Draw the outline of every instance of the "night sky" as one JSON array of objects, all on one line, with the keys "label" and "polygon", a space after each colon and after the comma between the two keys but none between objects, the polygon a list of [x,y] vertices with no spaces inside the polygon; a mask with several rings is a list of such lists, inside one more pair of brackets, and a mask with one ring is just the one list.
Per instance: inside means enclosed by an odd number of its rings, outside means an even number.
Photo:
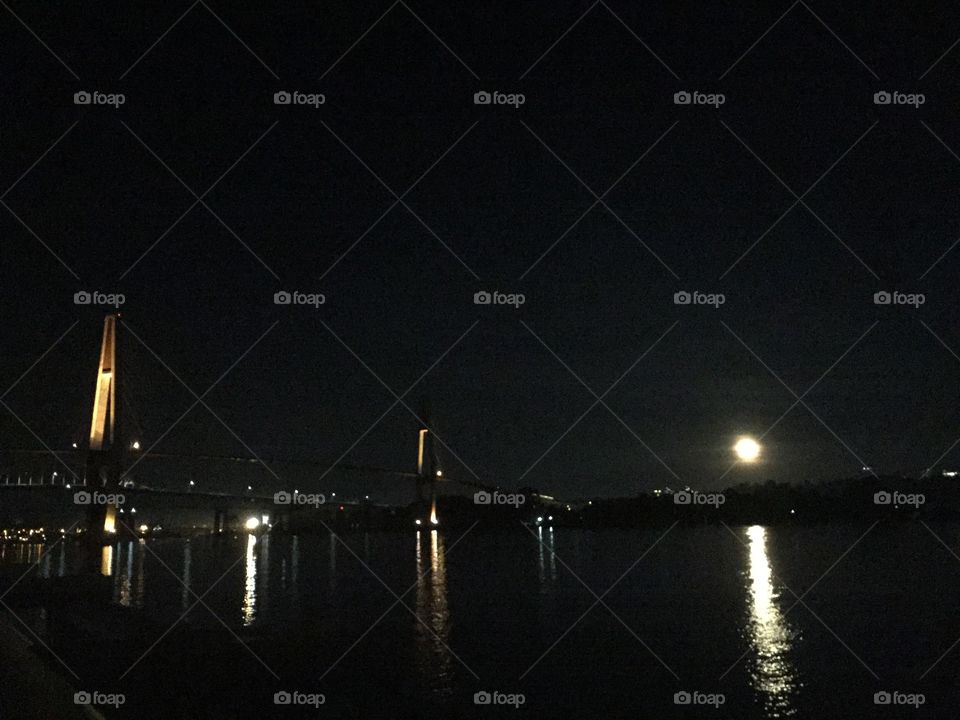
[{"label": "night sky", "polygon": [[[666,485],[711,488],[772,479],[792,482],[855,476],[865,463],[881,474],[960,465],[960,333],[956,321],[960,226],[960,128],[957,123],[960,7],[927,8],[910,4],[744,3],[737,8],[678,3],[326,3],[304,7],[215,1],[146,7],[120,3],[74,3],[56,10],[18,0],[0,8],[0,258],[0,393],[49,351],[2,399],[2,448],[64,449],[87,433],[103,308],[74,305],[78,290],[125,294],[125,373],[142,443],[166,453],[305,455],[335,461],[383,415],[344,460],[413,470],[418,412],[428,396],[446,474],[509,487],[529,485],[563,497],[626,495]],[[763,462],[731,470],[731,445],[739,434],[763,435]],[[275,105],[272,96],[280,90],[325,94],[322,107]],[[320,308],[273,304],[280,290],[325,294]],[[474,305],[481,290],[525,294],[522,307]],[[124,93],[121,107],[74,105],[74,92]],[[877,291],[925,294],[922,307],[874,305]],[[473,104],[480,90],[525,94],[522,107]],[[674,304],[681,290],[724,294],[720,308]],[[721,107],[673,104],[683,90],[725,95]],[[924,94],[921,106],[874,104],[878,91]],[[200,395],[217,416],[199,405],[167,432],[195,400],[171,371]]]}]

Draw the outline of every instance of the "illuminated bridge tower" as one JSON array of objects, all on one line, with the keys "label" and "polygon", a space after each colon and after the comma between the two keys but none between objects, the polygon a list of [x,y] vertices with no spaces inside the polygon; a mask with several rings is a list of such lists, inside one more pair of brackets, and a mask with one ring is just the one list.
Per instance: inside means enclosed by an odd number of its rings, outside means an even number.
[{"label": "illuminated bridge tower", "polygon": [[[117,366],[118,350],[117,345],[118,315],[108,315],[105,320],[97,378],[86,466],[86,483],[89,490],[115,494],[119,486],[120,468],[123,449],[120,429]],[[117,507],[113,505],[90,504],[88,529],[92,540],[98,541],[115,533]]]},{"label": "illuminated bridge tower", "polygon": [[433,525],[437,525],[436,506],[436,482],[438,475],[436,451],[435,445],[431,431],[426,426],[429,422],[429,405],[424,401],[422,415],[423,421],[418,433],[418,447],[416,493],[416,501],[430,504],[430,519]]}]

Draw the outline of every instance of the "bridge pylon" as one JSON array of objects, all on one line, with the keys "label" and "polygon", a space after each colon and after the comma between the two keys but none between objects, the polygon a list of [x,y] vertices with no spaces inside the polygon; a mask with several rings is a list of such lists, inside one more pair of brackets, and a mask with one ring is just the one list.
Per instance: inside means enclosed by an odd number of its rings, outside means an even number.
[{"label": "bridge pylon", "polygon": [[[92,492],[101,491],[106,494],[115,494],[119,487],[121,464],[124,449],[119,415],[118,338],[119,315],[110,314],[105,318],[94,400],[86,464],[86,486]],[[91,502],[88,516],[88,531],[93,542],[101,542],[110,538],[116,531],[117,504],[99,504]]]}]

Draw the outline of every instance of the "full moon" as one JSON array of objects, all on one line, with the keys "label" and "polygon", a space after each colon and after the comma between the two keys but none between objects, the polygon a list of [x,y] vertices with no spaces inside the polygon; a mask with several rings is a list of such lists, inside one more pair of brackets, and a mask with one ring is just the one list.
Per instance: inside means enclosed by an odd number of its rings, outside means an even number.
[{"label": "full moon", "polygon": [[756,461],[760,453],[760,446],[758,442],[752,438],[744,436],[738,439],[734,447],[734,450],[739,460],[746,462],[752,462]]}]

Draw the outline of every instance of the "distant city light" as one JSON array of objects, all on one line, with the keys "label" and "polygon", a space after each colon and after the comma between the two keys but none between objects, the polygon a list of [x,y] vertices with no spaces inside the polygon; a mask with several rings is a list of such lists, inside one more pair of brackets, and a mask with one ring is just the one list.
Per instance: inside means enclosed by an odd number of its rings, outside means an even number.
[{"label": "distant city light", "polygon": [[193,487],[194,485],[195,487],[195,482],[192,480],[189,481],[189,486]]},{"label": "distant city light", "polygon": [[255,517],[251,517],[246,520],[245,526],[247,530],[256,530],[260,525],[260,520]]},{"label": "distant city light", "polygon": [[422,525],[422,521],[420,519],[416,519],[415,521],[415,525],[417,526],[421,526]]},{"label": "distant city light", "polygon": [[73,442],[72,444],[72,448],[76,449],[78,446],[76,442]]},{"label": "distant city light", "polygon": [[139,529],[141,533],[145,533],[149,530],[148,526],[149,525],[143,524],[139,526]]},{"label": "distant city light", "polygon": [[134,441],[131,446],[133,450],[138,450],[140,449],[140,445],[139,441]]},{"label": "distant city light", "polygon": [[438,477],[442,477],[442,470],[437,470],[436,472],[436,476]]}]

